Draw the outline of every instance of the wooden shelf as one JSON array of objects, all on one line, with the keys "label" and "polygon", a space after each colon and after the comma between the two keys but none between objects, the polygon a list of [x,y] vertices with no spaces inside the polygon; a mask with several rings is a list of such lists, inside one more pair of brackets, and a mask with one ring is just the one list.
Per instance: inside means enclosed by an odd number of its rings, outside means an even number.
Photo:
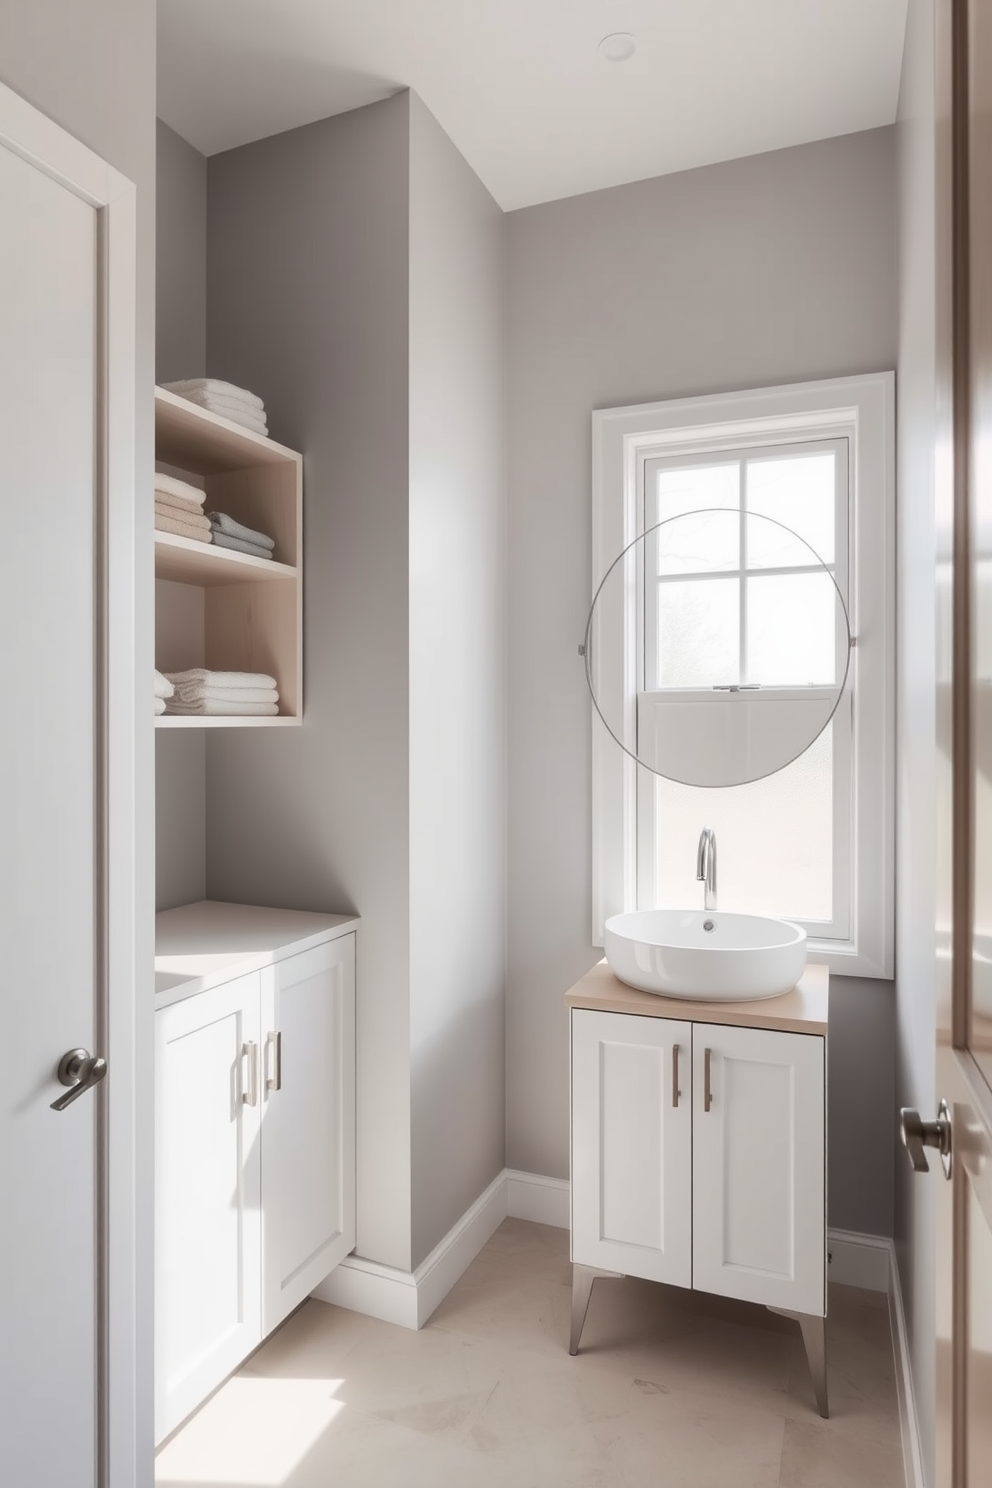
[{"label": "wooden shelf", "polygon": [[201,477],[206,491],[205,509],[225,512],[238,522],[270,536],[274,542],[273,559],[262,559],[164,532],[155,532],[156,618],[156,668],[165,673],[199,667],[222,671],[262,672],[276,676],[280,710],[278,717],[200,717],[164,715],[155,719],[156,728],[270,727],[299,724],[302,710],[302,456],[295,452],[160,388],[155,391],[156,462]]},{"label": "wooden shelf", "polygon": [[226,418],[213,414],[193,403],[161,388],[155,388],[155,427],[156,459],[204,475],[240,470],[257,465],[293,464],[301,458],[296,452],[264,436],[259,435]]},{"label": "wooden shelf", "polygon": [[275,727],[298,726],[302,720],[294,716],[257,716],[245,715],[223,716],[211,715],[199,716],[162,714],[155,717],[154,721],[155,727],[173,729],[235,727]]},{"label": "wooden shelf", "polygon": [[157,530],[155,536],[155,576],[173,581],[201,585],[227,584],[234,582],[269,582],[280,579],[295,582],[298,576],[297,569],[288,565],[200,542]]}]

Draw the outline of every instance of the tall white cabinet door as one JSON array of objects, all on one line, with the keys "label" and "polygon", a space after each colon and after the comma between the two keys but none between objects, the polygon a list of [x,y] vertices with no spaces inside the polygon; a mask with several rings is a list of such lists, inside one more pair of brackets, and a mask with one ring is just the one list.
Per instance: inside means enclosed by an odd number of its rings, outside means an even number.
[{"label": "tall white cabinet door", "polygon": [[266,976],[263,1004],[263,1100],[262,1149],[264,1230],[263,1239],[263,1329],[268,1332],[318,1285],[355,1244],[355,936],[351,934],[277,963]]},{"label": "tall white cabinet door", "polygon": [[260,1179],[261,1056],[259,1027],[260,973],[252,973],[159,1011],[156,1018],[156,1440],[160,1440],[245,1358],[261,1339],[259,1279],[261,1258]]},{"label": "tall white cabinet door", "polygon": [[691,1286],[691,1024],[659,1018],[573,1009],[571,1017],[571,1099],[572,1261],[684,1287]]},{"label": "tall white cabinet door", "polygon": [[825,1040],[816,1036],[697,1023],[693,1028],[693,1285],[696,1289],[821,1316],[825,1313]]}]

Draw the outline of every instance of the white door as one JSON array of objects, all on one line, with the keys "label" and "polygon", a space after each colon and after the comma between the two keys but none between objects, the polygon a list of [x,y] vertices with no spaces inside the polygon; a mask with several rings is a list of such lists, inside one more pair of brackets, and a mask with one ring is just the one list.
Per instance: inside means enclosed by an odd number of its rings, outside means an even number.
[{"label": "white door", "polygon": [[161,1440],[260,1342],[261,1205],[259,1132],[261,1115],[260,973],[253,973],[158,1011],[156,1021],[156,1440]]},{"label": "white door", "polygon": [[825,1311],[825,1042],[821,1037],[720,1025],[694,1024],[693,1031],[693,1286],[697,1289],[822,1317]]},{"label": "white door", "polygon": [[263,1067],[262,1177],[264,1217],[263,1250],[263,1330],[269,1332],[320,1283],[355,1245],[355,1089],[354,1078],[355,1022],[355,936],[349,935],[277,963],[266,975],[262,1017]]},{"label": "white door", "polygon": [[[42,1488],[89,1488],[115,1474],[110,1460],[127,1462],[119,1481],[135,1480],[134,1351],[120,1358],[130,1383],[113,1403],[101,1392],[101,1369],[111,1370],[107,1326],[134,1335],[133,1159],[103,1137],[118,1112],[131,1122],[133,1041],[113,1024],[127,945],[133,945],[133,689],[129,665],[108,697],[116,657],[130,654],[134,627],[129,581],[133,552],[133,191],[122,178],[8,90],[0,87],[0,489],[5,524],[0,549],[0,623],[5,661],[3,723],[0,729],[0,959],[3,965],[4,1074],[0,1087],[0,1475],[6,1483]],[[51,1104],[71,1091],[55,1077],[61,1058],[75,1048],[86,1052],[75,1065],[81,1093],[60,1112]],[[121,509],[120,551],[129,551],[125,576],[104,548],[107,513]],[[125,729],[121,773],[104,787],[103,775]],[[102,1060],[119,1031],[119,1057],[104,1084]],[[107,204],[131,191],[123,221]],[[106,1255],[116,1245],[122,1271],[111,1274]],[[134,958],[123,973],[133,1003]],[[115,929],[107,908],[112,893],[119,921]]]},{"label": "white door", "polygon": [[575,1263],[686,1287],[691,1286],[692,1157],[691,1024],[659,1018],[576,1009],[571,1014],[571,1136],[572,1259]]},{"label": "white door", "polygon": [[[935,1482],[938,1488],[984,1488],[992,1474],[992,965],[992,412],[992,19],[986,0],[941,0],[936,9],[937,76],[936,167],[937,207],[938,423],[936,475],[937,597],[937,819],[935,1081],[938,1111],[903,1112],[904,1139],[936,1207]],[[923,1142],[945,1150],[925,1153]]]}]

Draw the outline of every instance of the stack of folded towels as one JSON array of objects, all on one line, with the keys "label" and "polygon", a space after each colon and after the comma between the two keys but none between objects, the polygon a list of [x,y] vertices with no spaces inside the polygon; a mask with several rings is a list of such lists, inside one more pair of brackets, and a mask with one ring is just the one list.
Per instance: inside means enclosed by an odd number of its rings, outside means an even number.
[{"label": "stack of folded towels", "polygon": [[202,513],[206,493],[179,478],[156,472],[155,477],[155,529],[205,543],[211,543],[211,521]]},{"label": "stack of folded towels", "polygon": [[208,411],[237,423],[261,435],[267,435],[268,430],[263,400],[249,391],[220,380],[205,378],[198,378],[162,384],[165,390],[194,403]]},{"label": "stack of folded towels", "polygon": [[214,545],[224,547],[260,558],[273,559],[274,540],[265,534],[245,526],[223,512],[211,512],[206,515],[212,531],[212,540]]},{"label": "stack of folded towels", "polygon": [[275,716],[278,712],[278,695],[275,678],[265,674],[213,671],[195,668],[183,672],[166,674],[168,681],[174,685],[175,694],[167,699],[165,711],[170,714],[231,716],[236,715]]},{"label": "stack of folded towels", "polygon": [[173,683],[159,671],[154,670],[154,711],[157,716],[166,713],[166,702],[174,695],[175,689]]}]

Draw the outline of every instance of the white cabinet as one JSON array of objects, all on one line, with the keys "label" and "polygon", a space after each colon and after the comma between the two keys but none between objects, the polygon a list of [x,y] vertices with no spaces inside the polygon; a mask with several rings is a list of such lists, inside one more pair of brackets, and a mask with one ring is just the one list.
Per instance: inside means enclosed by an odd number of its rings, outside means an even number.
[{"label": "white cabinet", "polygon": [[572,1016],[572,1251],[575,1262],[686,1287],[692,1286],[692,1191],[691,1024],[596,1011],[575,1011]]},{"label": "white cabinet", "polygon": [[263,1062],[261,1152],[264,1225],[262,1327],[266,1335],[321,1282],[355,1245],[354,1036],[355,936],[349,935],[278,963],[269,973],[267,993],[263,994],[265,1058]]},{"label": "white cabinet", "polygon": [[822,1317],[825,1311],[825,1040],[819,1036],[572,1008],[572,1260],[579,1266],[628,1274]]},{"label": "white cabinet", "polygon": [[159,1011],[156,1016],[156,1439],[168,1433],[257,1345],[261,1336],[261,1216],[260,1113],[254,1063],[260,1039],[260,974],[256,972]]},{"label": "white cabinet", "polygon": [[697,1023],[693,1029],[693,1286],[697,1289],[806,1314],[825,1313],[824,1039],[795,1033]]},{"label": "white cabinet", "polygon": [[355,935],[346,934],[161,1008],[156,1015],[156,1440],[162,1440],[326,1276],[355,1243],[354,1092]]}]

